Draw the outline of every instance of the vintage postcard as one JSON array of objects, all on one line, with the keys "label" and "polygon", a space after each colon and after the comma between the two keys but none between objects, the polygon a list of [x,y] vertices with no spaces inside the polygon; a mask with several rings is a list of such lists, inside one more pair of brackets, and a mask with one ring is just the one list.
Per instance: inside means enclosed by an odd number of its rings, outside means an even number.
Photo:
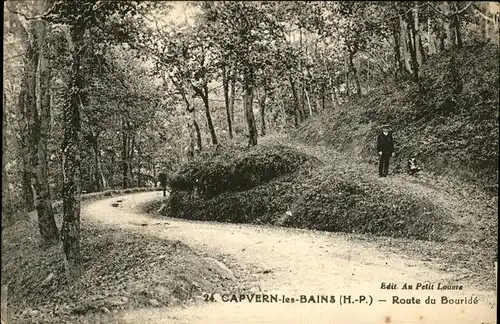
[{"label": "vintage postcard", "polygon": [[452,1],[217,1],[4,0],[2,164],[2,216],[1,323],[263,323],[458,323],[495,324],[497,311],[500,4],[496,2]]}]

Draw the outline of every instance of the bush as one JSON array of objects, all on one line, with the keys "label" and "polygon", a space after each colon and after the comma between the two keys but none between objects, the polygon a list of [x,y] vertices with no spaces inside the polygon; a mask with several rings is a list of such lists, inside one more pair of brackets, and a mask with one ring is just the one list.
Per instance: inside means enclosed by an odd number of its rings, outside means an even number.
[{"label": "bush", "polygon": [[268,182],[278,177],[294,172],[308,161],[314,164],[320,163],[317,159],[295,151],[285,146],[271,146],[269,147],[256,147],[243,151],[228,151],[223,154],[217,155],[210,159],[204,158],[188,164],[176,173],[170,180],[170,187],[174,190],[192,191],[196,187],[199,194],[204,197],[210,198],[225,192],[234,192],[248,190],[262,183]]}]

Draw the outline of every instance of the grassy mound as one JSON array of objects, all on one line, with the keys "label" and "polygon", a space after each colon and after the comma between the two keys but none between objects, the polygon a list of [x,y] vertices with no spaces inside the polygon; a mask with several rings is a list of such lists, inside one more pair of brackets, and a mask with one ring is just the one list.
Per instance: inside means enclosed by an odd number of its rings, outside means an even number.
[{"label": "grassy mound", "polygon": [[423,163],[426,170],[441,175],[449,175],[478,185],[493,192],[498,192],[499,103],[498,88],[499,81],[498,46],[483,44],[472,44],[458,50],[444,52],[432,58],[422,67],[420,87],[413,81],[394,82],[377,88],[364,97],[352,100],[341,106],[314,117],[299,127],[293,137],[313,145],[318,143],[371,160],[376,158],[375,146],[377,133],[381,125],[387,123],[393,128],[397,154],[393,164],[396,172],[403,170],[407,158],[415,157]]},{"label": "grassy mound", "polygon": [[191,191],[196,186],[197,193],[203,197],[213,197],[225,192],[236,192],[250,189],[262,183],[268,182],[278,177],[295,171],[307,162],[318,163],[317,159],[312,162],[313,158],[284,146],[274,146],[272,147],[256,147],[244,150],[228,150],[221,154],[209,156],[204,156],[193,162],[186,165],[171,178],[169,184],[172,189],[178,191]]},{"label": "grassy mound", "polygon": [[[266,168],[271,169],[279,169],[269,164],[276,160],[282,170],[297,170],[267,182],[263,182],[245,191],[227,190],[216,195],[200,197],[194,195],[193,191],[174,186],[166,205],[162,209],[162,214],[178,218],[239,223],[268,224],[331,231],[370,233],[395,237],[407,237],[420,239],[439,240],[443,221],[432,204],[425,200],[402,194],[379,182],[367,180],[353,172],[348,172],[333,165],[325,166],[315,158],[295,158],[308,155],[289,147],[280,146],[280,150],[287,152],[291,166],[286,167],[280,166],[286,159],[269,159],[268,151],[276,148],[264,146],[252,153],[256,161],[267,161]],[[226,170],[234,170],[240,161],[251,161],[247,156],[243,159],[238,157],[224,157]],[[203,165],[210,169],[222,163],[217,158],[204,160]],[[197,169],[198,174],[210,174],[209,170]],[[183,174],[189,174],[188,167],[183,170]],[[305,161],[301,167],[297,161]],[[245,162],[249,164],[263,165],[257,163]],[[250,171],[247,176],[253,176]]]}]

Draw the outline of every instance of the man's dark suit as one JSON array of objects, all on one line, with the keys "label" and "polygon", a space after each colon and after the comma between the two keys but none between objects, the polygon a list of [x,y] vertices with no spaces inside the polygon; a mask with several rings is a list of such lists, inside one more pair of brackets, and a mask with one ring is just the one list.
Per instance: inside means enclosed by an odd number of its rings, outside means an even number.
[{"label": "man's dark suit", "polygon": [[391,156],[394,151],[394,144],[392,134],[391,132],[388,132],[387,136],[382,133],[379,134],[377,140],[377,152],[383,152],[380,156],[379,165],[379,176],[386,176],[388,173],[389,161]]}]

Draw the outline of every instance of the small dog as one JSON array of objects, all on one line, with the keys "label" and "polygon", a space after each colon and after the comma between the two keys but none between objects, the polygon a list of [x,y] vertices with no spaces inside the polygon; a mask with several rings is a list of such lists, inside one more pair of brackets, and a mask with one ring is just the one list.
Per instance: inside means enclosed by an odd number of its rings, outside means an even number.
[{"label": "small dog", "polygon": [[421,167],[417,165],[417,162],[415,158],[411,158],[408,160],[407,167],[407,171],[409,175],[413,175],[422,170],[422,168]]}]

